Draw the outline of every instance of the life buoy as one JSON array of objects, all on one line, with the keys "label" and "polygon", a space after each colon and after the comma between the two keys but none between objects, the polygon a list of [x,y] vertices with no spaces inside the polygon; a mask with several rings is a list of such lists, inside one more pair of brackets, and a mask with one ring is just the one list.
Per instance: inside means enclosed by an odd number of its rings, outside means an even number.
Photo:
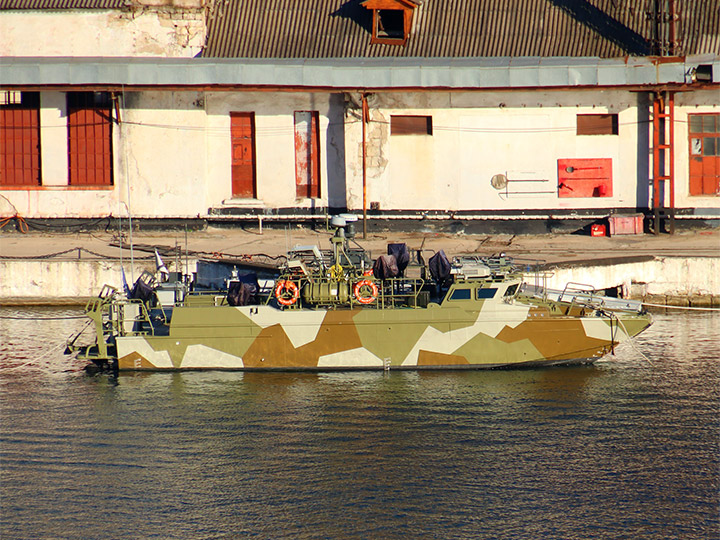
[{"label": "life buoy", "polygon": [[290,280],[281,280],[277,282],[275,290],[275,296],[277,300],[281,305],[288,306],[295,304],[299,297],[299,289],[296,283]]},{"label": "life buoy", "polygon": [[378,287],[374,282],[368,279],[363,279],[355,284],[353,291],[355,299],[360,303],[365,304],[369,304],[375,301],[378,295]]}]

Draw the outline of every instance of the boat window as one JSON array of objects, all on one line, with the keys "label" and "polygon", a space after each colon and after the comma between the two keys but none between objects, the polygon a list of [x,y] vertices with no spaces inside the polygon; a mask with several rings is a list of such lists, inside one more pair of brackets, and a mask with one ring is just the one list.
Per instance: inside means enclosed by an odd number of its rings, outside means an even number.
[{"label": "boat window", "polygon": [[493,298],[497,292],[497,288],[481,288],[477,290],[476,295],[476,299],[480,300],[485,299]]},{"label": "boat window", "polygon": [[518,285],[517,283],[512,285],[507,288],[504,294],[505,297],[513,296],[516,292],[518,288],[519,284]]},{"label": "boat window", "polygon": [[471,289],[467,288],[458,288],[453,291],[450,297],[450,300],[471,300]]}]

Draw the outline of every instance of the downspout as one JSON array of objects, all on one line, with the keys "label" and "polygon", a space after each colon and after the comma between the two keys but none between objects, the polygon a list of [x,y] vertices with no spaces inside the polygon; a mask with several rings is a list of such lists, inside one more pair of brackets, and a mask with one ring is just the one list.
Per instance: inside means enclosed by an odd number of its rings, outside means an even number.
[{"label": "downspout", "polygon": [[362,103],[362,175],[363,197],[363,239],[367,239],[367,178],[366,155],[366,126],[368,115],[368,109],[367,96],[364,92],[361,99]]},{"label": "downspout", "polygon": [[674,0],[668,0],[669,20],[669,56],[675,56],[679,55],[679,48],[676,42],[676,21],[677,17],[675,8],[675,4]]},{"label": "downspout", "polygon": [[[118,126],[120,131],[121,142],[124,164],[124,168],[126,188],[126,193],[127,201],[124,203],[128,213],[130,256],[130,263],[131,283],[134,283],[134,253],[133,230],[133,225],[131,207],[130,173],[129,172],[129,156],[127,148],[127,136],[126,129],[123,122],[119,122]],[[125,89],[123,85],[121,93],[122,105],[124,108],[126,101]]]},{"label": "downspout", "polygon": [[670,91],[668,93],[669,118],[669,139],[668,143],[669,147],[669,171],[667,172],[669,179],[669,192],[670,214],[670,225],[669,232],[671,235],[675,233],[675,126],[674,103],[674,92]]}]

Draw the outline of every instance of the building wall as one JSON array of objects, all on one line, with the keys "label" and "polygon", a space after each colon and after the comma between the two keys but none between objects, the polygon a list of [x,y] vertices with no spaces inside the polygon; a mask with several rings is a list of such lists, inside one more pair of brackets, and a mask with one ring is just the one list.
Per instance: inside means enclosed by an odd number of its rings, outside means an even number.
[{"label": "building wall", "polygon": [[689,192],[689,162],[690,156],[688,126],[688,115],[692,114],[709,113],[720,114],[720,92],[716,90],[704,90],[677,94],[675,98],[675,143],[676,147],[675,162],[676,180],[675,203],[677,207],[691,207],[701,209],[718,209],[720,205],[720,192],[715,195],[691,196]]},{"label": "building wall", "polygon": [[[494,211],[536,209],[594,209],[647,207],[651,194],[651,135],[648,94],[621,90],[596,90],[592,91],[543,91],[377,94],[369,98],[370,111],[366,139],[368,202],[377,204],[381,210]],[[689,112],[720,112],[717,96],[708,91],[680,94],[676,102],[676,207],[718,208],[718,196],[690,197],[688,193],[688,159],[687,116]],[[558,159],[608,158],[612,160],[612,196],[566,198],[558,196]],[[577,114],[618,114],[618,135],[577,135]],[[392,115],[426,115],[432,117],[433,135],[392,135],[389,127]],[[349,208],[362,208],[362,168],[360,159],[347,162]],[[362,155],[362,127],[358,118],[351,114],[346,125],[346,142],[350,156]],[[494,189],[489,182],[495,174],[505,174],[510,181],[507,190]],[[359,103],[359,95],[351,99]]]},{"label": "building wall", "polygon": [[[42,186],[30,189],[4,189],[0,191],[0,216],[17,214],[29,218],[91,218],[111,215],[155,218],[185,218],[206,217],[210,209],[228,209],[241,213],[259,209],[272,213],[276,209],[347,208],[352,211],[362,210],[362,132],[357,95],[322,92],[239,92],[151,91],[118,93],[120,120],[113,128],[113,186],[98,188],[68,186],[68,153],[65,93],[41,92],[41,140]],[[647,207],[650,194],[650,128],[646,93],[595,90],[580,92],[557,91],[390,93],[371,96],[366,148],[368,201],[384,211],[430,211],[521,215],[525,211],[570,213],[575,210]],[[676,102],[676,206],[719,213],[719,196],[689,196],[687,114],[720,111],[716,94],[708,90],[678,94]],[[320,130],[320,198],[297,198],[295,184],[294,112],[318,111]],[[257,199],[232,199],[230,112],[255,113]],[[558,159],[612,159],[612,196],[568,198],[558,197]],[[618,115],[618,135],[576,135],[578,113],[610,113]],[[432,135],[391,135],[392,115],[431,115]],[[511,180],[506,189],[495,189],[489,181],[498,173]]]},{"label": "building wall", "polygon": [[158,7],[127,10],[106,11],[74,10],[50,11],[0,11],[0,56],[138,56],[193,57],[200,53],[205,40],[206,31],[204,15],[198,7],[180,8]]},{"label": "building wall", "polygon": [[[206,94],[207,129],[208,137],[208,167],[207,174],[210,198],[213,206],[238,207],[258,206],[266,208],[300,208],[325,207],[329,205],[343,205],[344,192],[338,193],[338,185],[344,185],[344,147],[342,139],[342,103],[333,94],[321,93],[214,92]],[[230,112],[254,112],[255,118],[257,200],[232,200],[231,195]],[[319,112],[320,164],[320,196],[318,200],[296,197],[295,176],[294,115],[295,111],[315,111]]]},{"label": "building wall", "polygon": [[[210,207],[311,208],[327,208],[329,200],[343,206],[344,191],[338,191],[338,186],[344,185],[344,146],[342,140],[342,102],[326,93],[218,93],[156,91],[118,93],[120,121],[113,126],[113,186],[85,188],[68,185],[68,148],[65,93],[44,91],[41,95],[41,168],[42,186],[29,189],[0,189],[0,215],[19,215],[29,218],[93,218],[111,215],[150,218],[191,218],[207,216]],[[258,199],[232,199],[230,112],[255,112]],[[297,198],[295,180],[294,111],[319,111],[320,195],[318,199]]]}]

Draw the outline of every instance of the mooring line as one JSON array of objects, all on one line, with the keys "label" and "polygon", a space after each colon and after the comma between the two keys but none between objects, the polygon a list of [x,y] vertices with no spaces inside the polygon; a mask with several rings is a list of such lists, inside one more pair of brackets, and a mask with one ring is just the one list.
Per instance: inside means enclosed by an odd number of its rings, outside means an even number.
[{"label": "mooring line", "polygon": [[[16,370],[27,366],[34,363],[44,360],[50,356],[56,354],[66,346],[66,344],[62,344],[54,348],[53,348],[41,356],[36,358],[33,358],[27,362],[23,364],[14,366],[0,366],[0,372],[6,372]],[[35,368],[44,371],[50,371],[47,369],[42,369],[44,368],[36,364]],[[49,367],[46,364],[45,368]]]},{"label": "mooring line", "polygon": [[666,309],[691,310],[708,311],[720,311],[720,308],[706,307],[679,306],[675,306],[659,304],[650,303],[642,302],[643,306],[663,308]]},{"label": "mooring line", "polygon": [[86,319],[88,315],[82,315],[78,316],[56,317],[36,318],[38,317],[22,317],[4,316],[0,316],[0,319],[11,320],[19,320],[38,321],[61,320]]},{"label": "mooring line", "polygon": [[616,318],[618,322],[622,327],[628,338],[627,340],[630,344],[633,349],[652,366],[654,367],[653,362],[638,348],[637,348],[634,342],[633,336],[631,336],[621,319],[617,316]]}]

